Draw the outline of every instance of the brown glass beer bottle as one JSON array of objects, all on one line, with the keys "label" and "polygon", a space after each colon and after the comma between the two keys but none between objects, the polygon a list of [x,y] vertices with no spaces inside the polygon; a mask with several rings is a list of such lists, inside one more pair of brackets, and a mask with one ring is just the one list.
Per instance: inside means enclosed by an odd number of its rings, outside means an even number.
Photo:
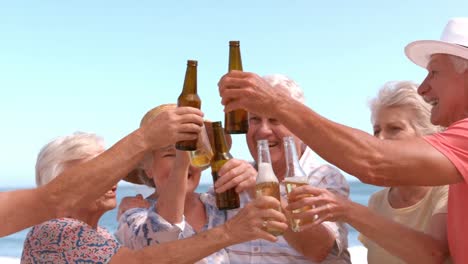
[{"label": "brown glass beer bottle", "polygon": [[[197,93],[197,61],[193,60],[187,60],[187,66],[183,88],[182,92],[178,98],[177,106],[187,106],[196,108],[201,109],[201,101]],[[179,150],[190,151],[194,151],[197,147],[197,139],[193,139],[195,140],[182,141],[176,142],[176,148]]]},{"label": "brown glass beer bottle", "polygon": [[[248,129],[248,116],[246,111],[242,109],[238,109],[233,111],[232,111],[225,114],[225,131],[230,134],[243,134],[247,133]],[[229,44],[230,47],[229,52],[229,64],[228,71],[236,70],[243,71],[242,65],[240,49],[240,41],[230,41]]]},{"label": "brown glass beer bottle", "polygon": [[[214,155],[211,161],[211,167],[213,180],[214,184],[218,178],[218,172],[225,163],[230,159],[232,159],[232,155],[229,153],[222,125],[220,121],[214,122],[212,124],[214,139],[214,144],[215,148],[213,149]],[[216,202],[218,209],[222,210],[240,208],[240,201],[238,193],[235,190],[235,188],[232,188],[222,193],[216,193]]]}]

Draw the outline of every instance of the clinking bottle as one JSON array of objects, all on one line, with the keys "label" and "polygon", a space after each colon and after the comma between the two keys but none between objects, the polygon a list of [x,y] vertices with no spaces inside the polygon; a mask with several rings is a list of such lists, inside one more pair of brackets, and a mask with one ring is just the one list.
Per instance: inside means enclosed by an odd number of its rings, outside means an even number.
[{"label": "clinking bottle", "polygon": [[[232,111],[225,114],[225,131],[230,134],[243,134],[247,133],[248,129],[248,115],[246,111],[242,109],[238,109],[233,111]],[[229,44],[230,47],[229,52],[229,62],[228,71],[236,70],[243,71],[240,49],[240,41],[230,41]]]},{"label": "clinking bottle", "polygon": [[[184,82],[183,89],[178,99],[177,106],[187,106],[196,108],[201,109],[201,101],[197,93],[197,64],[198,64],[196,60],[187,60],[187,67]],[[182,141],[177,142],[175,146],[177,150],[192,151],[196,150],[197,146],[197,139],[192,140]]]},{"label": "clinking bottle", "polygon": [[[308,184],[308,177],[301,167],[299,163],[298,154],[295,146],[295,142],[293,136],[283,137],[286,162],[287,167],[285,176],[283,182],[285,186],[288,195],[294,188]],[[300,232],[300,220],[291,218],[290,221],[291,229],[295,232]],[[309,207],[305,207],[300,209],[294,210],[293,213],[299,213],[310,209]]]},{"label": "clinking bottle", "polygon": [[[275,198],[280,202],[280,195],[279,182],[274,172],[272,167],[270,154],[267,140],[257,140],[258,164],[258,173],[256,181],[256,196],[270,196]],[[282,234],[282,231],[267,226],[266,228],[269,233],[273,235],[278,236]],[[277,211],[282,211],[279,207]]]},{"label": "clinking bottle", "polygon": [[[229,153],[225,137],[223,128],[220,122],[213,122],[212,125],[214,140],[214,144],[213,157],[211,161],[211,166],[213,181],[215,183],[219,177],[218,172],[225,163],[230,159],[232,159],[232,155]],[[231,188],[222,193],[216,193],[216,203],[219,210],[235,209],[240,207],[240,203],[239,194],[235,190],[235,188]]]}]

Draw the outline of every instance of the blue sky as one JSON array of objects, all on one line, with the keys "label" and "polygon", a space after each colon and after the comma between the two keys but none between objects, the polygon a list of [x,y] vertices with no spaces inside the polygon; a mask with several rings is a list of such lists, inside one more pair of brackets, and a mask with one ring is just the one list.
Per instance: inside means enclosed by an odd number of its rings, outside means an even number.
[{"label": "blue sky", "polygon": [[[421,81],[426,71],[414,65],[404,56],[403,49],[408,42],[420,39],[438,39],[449,17],[463,16],[468,7],[468,1],[356,1],[313,1],[309,0],[269,1],[118,1],[44,1],[3,1],[0,5],[0,119],[2,123],[0,131],[0,186],[33,186],[35,158],[40,148],[54,137],[80,131],[94,132],[104,137],[109,146],[138,127],[141,116],[149,109],[161,103],[175,102],[182,86],[187,58],[199,60],[198,87],[206,117],[212,120],[223,120],[223,114],[217,90],[217,81],[227,71],[228,40],[240,40],[244,70],[261,74],[282,73],[294,78],[305,90],[307,105],[332,120],[367,131],[371,129],[367,102],[382,84],[390,80],[408,80]],[[250,158],[243,136],[234,136],[233,156],[246,159]],[[211,182],[208,170],[201,181]]]}]

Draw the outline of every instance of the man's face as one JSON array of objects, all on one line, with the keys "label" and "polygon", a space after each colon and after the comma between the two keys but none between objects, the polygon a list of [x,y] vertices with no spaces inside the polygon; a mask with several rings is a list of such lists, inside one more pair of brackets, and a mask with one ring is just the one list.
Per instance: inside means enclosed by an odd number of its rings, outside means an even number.
[{"label": "man's face", "polygon": [[467,87],[466,86],[465,81],[467,73],[466,72],[462,74],[456,72],[455,68],[448,55],[444,54],[437,54],[432,55],[431,59],[427,66],[428,74],[424,81],[418,89],[418,93],[429,103],[433,106],[431,113],[431,121],[433,124],[447,127],[457,121],[466,118],[468,115],[468,104],[466,92]]},{"label": "man's face", "polygon": [[[249,113],[249,129],[246,135],[248,146],[251,154],[255,161],[258,162],[257,143],[258,140],[268,140],[269,148],[272,161],[273,167],[280,170],[284,170],[286,166],[285,161],[285,155],[283,138],[287,136],[294,136],[296,144],[296,148],[299,152],[300,141],[283,125],[277,120],[273,118],[267,118],[255,115],[256,114]],[[280,178],[285,175],[275,175]]]}]

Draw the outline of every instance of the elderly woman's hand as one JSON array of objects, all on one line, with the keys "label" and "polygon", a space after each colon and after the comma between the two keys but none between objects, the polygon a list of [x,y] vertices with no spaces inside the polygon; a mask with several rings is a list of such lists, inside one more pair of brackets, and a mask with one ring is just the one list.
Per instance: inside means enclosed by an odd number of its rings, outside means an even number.
[{"label": "elderly woman's hand", "polygon": [[289,203],[286,209],[291,211],[298,210],[305,208],[310,208],[299,213],[292,213],[292,217],[301,221],[301,223],[305,223],[305,225],[300,225],[302,230],[319,224],[325,221],[346,221],[351,206],[351,202],[347,198],[326,189],[317,188],[307,185],[305,186],[297,187],[288,195]]},{"label": "elderly woman's hand", "polygon": [[251,164],[245,161],[237,159],[229,159],[221,168],[218,173],[220,177],[217,180],[214,186],[217,193],[221,193],[229,189],[234,188],[237,193],[247,190],[252,198],[254,198],[255,192],[255,188],[257,171],[255,169]]},{"label": "elderly woman's hand", "polygon": [[179,141],[196,139],[200,133],[203,123],[203,113],[198,109],[190,107],[179,107],[167,110],[160,113],[156,117],[145,124],[140,128],[145,141],[153,149],[160,148],[172,144],[174,144]]},{"label": "elderly woman's hand", "polygon": [[280,205],[279,201],[272,197],[265,196],[254,199],[243,208],[232,218],[225,223],[224,227],[226,234],[233,238],[233,239],[239,243],[255,239],[263,239],[274,242],[278,239],[266,231],[266,228],[272,228],[276,230],[284,231],[288,228],[286,216],[277,210]]},{"label": "elderly woman's hand", "polygon": [[148,208],[150,207],[150,203],[146,200],[145,200],[141,194],[139,194],[134,197],[124,197],[121,201],[118,209],[117,220],[118,220],[123,213],[130,209],[137,208]]}]

